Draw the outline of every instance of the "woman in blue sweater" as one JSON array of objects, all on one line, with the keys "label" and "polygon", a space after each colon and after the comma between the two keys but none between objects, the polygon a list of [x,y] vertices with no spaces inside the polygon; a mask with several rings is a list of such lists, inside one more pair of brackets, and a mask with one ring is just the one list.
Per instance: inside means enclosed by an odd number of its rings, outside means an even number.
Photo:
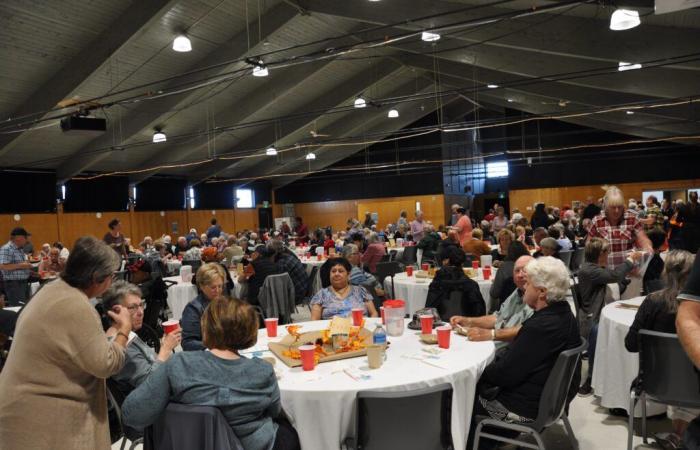
[{"label": "woman in blue sweater", "polygon": [[248,359],[239,355],[239,350],[253,346],[257,340],[258,320],[252,307],[238,300],[219,297],[211,301],[202,316],[203,345],[211,351],[177,353],[128,396],[122,407],[124,424],[138,430],[153,424],[165,410],[169,402],[218,407],[221,411],[246,450],[266,450],[299,449],[299,441],[295,430],[284,417],[281,406],[279,389],[272,365],[260,359]]}]

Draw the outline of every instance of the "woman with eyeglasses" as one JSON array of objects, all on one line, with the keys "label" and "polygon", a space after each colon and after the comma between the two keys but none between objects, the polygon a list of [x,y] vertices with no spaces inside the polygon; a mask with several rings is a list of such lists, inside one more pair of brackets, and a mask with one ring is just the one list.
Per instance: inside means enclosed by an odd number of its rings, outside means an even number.
[{"label": "woman with eyeglasses", "polygon": [[105,243],[93,237],[83,237],[77,240],[60,278],[48,284],[36,294],[20,314],[11,350],[0,377],[0,449],[110,450],[105,379],[119,372],[124,364],[126,347],[132,328],[130,310],[119,305],[107,312],[117,331],[111,343],[105,336],[100,318],[90,300],[101,296],[112,284],[113,274],[120,265],[120,256]]},{"label": "woman with eyeglasses", "polygon": [[[131,316],[132,328],[126,350],[126,361],[120,372],[112,376],[119,389],[125,396],[142,383],[150,374],[171,357],[175,348],[181,343],[181,329],[164,335],[158,354],[134,333],[142,328],[144,315],[144,305],[141,290],[135,285],[122,280],[114,282],[110,288],[102,295],[102,302],[105,310],[113,310],[115,306],[119,305],[128,310]],[[117,336],[119,329],[113,321],[111,326],[106,330],[106,335],[111,339]]]}]

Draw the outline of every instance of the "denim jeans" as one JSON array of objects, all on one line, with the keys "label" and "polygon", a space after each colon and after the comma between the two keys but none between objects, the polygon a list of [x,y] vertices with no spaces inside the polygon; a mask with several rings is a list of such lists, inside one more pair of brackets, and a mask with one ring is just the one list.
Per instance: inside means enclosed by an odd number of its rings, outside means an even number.
[{"label": "denim jeans", "polygon": [[595,356],[595,352],[597,337],[599,322],[593,323],[589,332],[588,341],[588,350],[587,348],[588,356],[588,374],[585,382],[590,382],[592,379],[593,369]]}]

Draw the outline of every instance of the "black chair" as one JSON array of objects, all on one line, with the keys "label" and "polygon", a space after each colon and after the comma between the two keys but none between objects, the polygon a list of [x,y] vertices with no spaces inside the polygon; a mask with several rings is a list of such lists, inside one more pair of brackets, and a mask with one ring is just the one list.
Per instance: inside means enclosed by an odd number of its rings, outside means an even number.
[{"label": "black chair", "polygon": [[[319,270],[319,266],[313,265],[310,273],[308,277],[308,285],[307,290],[301,303],[306,306],[310,309],[310,303],[309,305],[310,300],[313,296],[315,294],[314,289],[314,283]],[[298,314],[298,309],[297,312]]]},{"label": "black chair", "polygon": [[394,285],[393,279],[395,274],[402,271],[398,262],[392,261],[393,262],[377,263],[376,266],[376,270],[374,274],[377,280],[381,286],[384,286],[384,281],[387,276],[391,278],[391,298],[395,298]]},{"label": "black chair", "polygon": [[144,437],[144,450],[217,450],[221,449],[244,450],[241,444],[223,415],[219,408],[209,406],[189,405],[170,403],[159,419],[151,426],[146,429]]},{"label": "black chair", "polygon": [[[586,340],[582,338],[579,346],[575,348],[561,352],[545,384],[539,403],[538,415],[534,422],[530,423],[515,424],[484,417],[477,417],[478,424],[476,429],[473,450],[479,450],[479,441],[482,437],[523,447],[542,450],[546,450],[540,434],[548,427],[556,423],[561,419],[574,449],[578,450],[578,442],[573,432],[565,410],[569,389],[581,355],[586,348],[587,344]],[[524,441],[510,438],[483,431],[485,426],[516,431],[532,436],[535,440],[537,445]]]},{"label": "black chair", "polygon": [[560,252],[559,253],[559,258],[564,264],[568,269],[570,267],[573,253],[573,251],[562,251]]},{"label": "black chair", "polygon": [[465,253],[465,260],[463,264],[463,267],[466,268],[472,268],[472,263],[476,258],[477,257],[473,254],[469,253]]},{"label": "black chair", "polygon": [[456,315],[463,316],[467,314],[463,311],[462,302],[462,291],[456,291],[458,290],[450,292],[449,299],[450,300],[441,302],[438,306],[438,312],[442,320],[448,322],[451,317]]},{"label": "black chair", "polygon": [[110,378],[106,379],[108,409],[110,422],[110,432],[111,442],[114,443],[121,439],[122,441],[120,449],[124,450],[129,439],[132,443],[128,449],[132,450],[138,445],[143,443],[143,438],[139,433],[134,430],[124,426],[121,419],[122,415],[121,410],[121,406],[125,397],[118,388],[115,382]]},{"label": "black chair", "polygon": [[191,266],[192,268],[192,273],[195,274],[202,265],[203,264],[201,260],[192,260],[186,261],[182,260],[182,266]]},{"label": "black chair", "polygon": [[390,250],[389,253],[389,261],[396,261],[398,252],[395,250]]},{"label": "black chair", "polygon": [[584,260],[585,252],[585,247],[579,247],[575,249],[571,261],[570,268],[573,273],[577,272]]},{"label": "black chair", "polygon": [[379,262],[389,262],[391,259],[391,255],[389,254],[384,254],[381,258]]},{"label": "black chair", "polygon": [[453,388],[450,384],[446,383],[437,386],[416,390],[401,392],[360,391],[357,395],[355,429],[354,436],[346,438],[344,443],[347,448],[369,450],[379,449],[426,450],[452,449],[451,428],[451,409]]},{"label": "black chair", "polygon": [[642,430],[643,442],[647,444],[646,413],[646,399],[670,405],[689,408],[700,408],[700,376],[692,363],[683,349],[676,334],[663,333],[644,329],[639,331],[639,374],[632,384],[630,394],[630,412],[628,426],[628,438],[627,449],[632,450],[634,409],[637,400],[641,400],[642,410]]},{"label": "black chair", "polygon": [[402,263],[406,265],[417,264],[417,246],[409,246],[404,248],[404,250],[401,259]]}]

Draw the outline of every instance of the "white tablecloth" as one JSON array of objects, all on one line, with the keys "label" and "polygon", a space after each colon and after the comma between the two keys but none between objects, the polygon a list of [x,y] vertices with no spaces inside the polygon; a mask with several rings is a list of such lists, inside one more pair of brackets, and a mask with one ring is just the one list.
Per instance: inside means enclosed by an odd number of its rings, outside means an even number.
[{"label": "white tablecloth", "polygon": [[[291,369],[279,360],[276,365],[283,408],[298,432],[302,449],[338,449],[343,440],[354,433],[355,397],[358,392],[368,390],[395,391],[409,391],[449,382],[453,387],[451,430],[454,448],[465,449],[469,430],[477,380],[486,366],[493,359],[494,347],[492,342],[471,342],[456,334],[451,335],[451,349],[441,351],[434,359],[428,358],[429,354],[421,351],[426,346],[420,342],[416,331],[406,329],[402,337],[387,337],[391,344],[387,352],[387,359],[380,369],[368,370],[366,356],[320,364],[313,371],[303,372],[300,367]],[[264,329],[259,332],[256,346],[243,352],[249,357],[252,350],[267,350],[268,338]],[[303,322],[302,332],[327,328],[328,321]],[[368,379],[353,380],[343,369],[355,374],[368,375]],[[379,319],[367,319],[366,327],[371,330]],[[287,334],[286,330],[280,325],[277,340]],[[429,365],[422,360],[441,366],[437,367]]]},{"label": "white tablecloth", "polygon": [[[636,314],[636,310],[620,308],[616,306],[618,302],[608,304],[603,308],[600,319],[595,354],[595,360],[592,383],[596,397],[600,397],[601,406],[609,408],[622,408],[629,413],[630,389],[631,384],[638,374],[639,366],[639,360],[638,353],[629,353],[624,346],[624,340]],[[647,401],[647,416],[665,413],[666,409],[665,405]],[[622,300],[626,303],[642,304],[643,297],[638,297],[630,300]],[[637,403],[634,413],[635,417],[641,417],[641,404]]]},{"label": "white tablecloth", "polygon": [[[197,288],[190,282],[184,282],[180,276],[175,276],[171,277],[166,277],[163,279],[177,282],[178,284],[170,286],[167,291],[168,295],[167,301],[171,311],[173,319],[180,320],[185,306],[197,296]],[[234,296],[237,298],[241,298],[243,288],[242,284],[238,282],[236,272],[231,272],[231,275],[234,282]]]},{"label": "white tablecloth", "polygon": [[[396,274],[394,278],[394,288],[395,298],[404,300],[406,303],[406,313],[411,314],[424,307],[427,299],[428,289],[432,279],[428,278],[418,279],[415,274],[409,278],[405,272]],[[478,277],[473,279],[479,284],[480,291],[485,302],[487,311],[489,304],[489,292],[496,270],[493,268],[490,280],[484,280],[480,268]],[[386,277],[384,283],[385,292],[389,295],[391,294],[391,277]]]},{"label": "white tablecloth", "polygon": [[179,271],[182,265],[182,262],[176,259],[171,259],[166,262],[166,265],[168,273],[178,273],[179,275]]},{"label": "white tablecloth", "polygon": [[38,282],[32,282],[30,285],[30,296],[33,296],[38,290],[40,286],[40,283]]}]

